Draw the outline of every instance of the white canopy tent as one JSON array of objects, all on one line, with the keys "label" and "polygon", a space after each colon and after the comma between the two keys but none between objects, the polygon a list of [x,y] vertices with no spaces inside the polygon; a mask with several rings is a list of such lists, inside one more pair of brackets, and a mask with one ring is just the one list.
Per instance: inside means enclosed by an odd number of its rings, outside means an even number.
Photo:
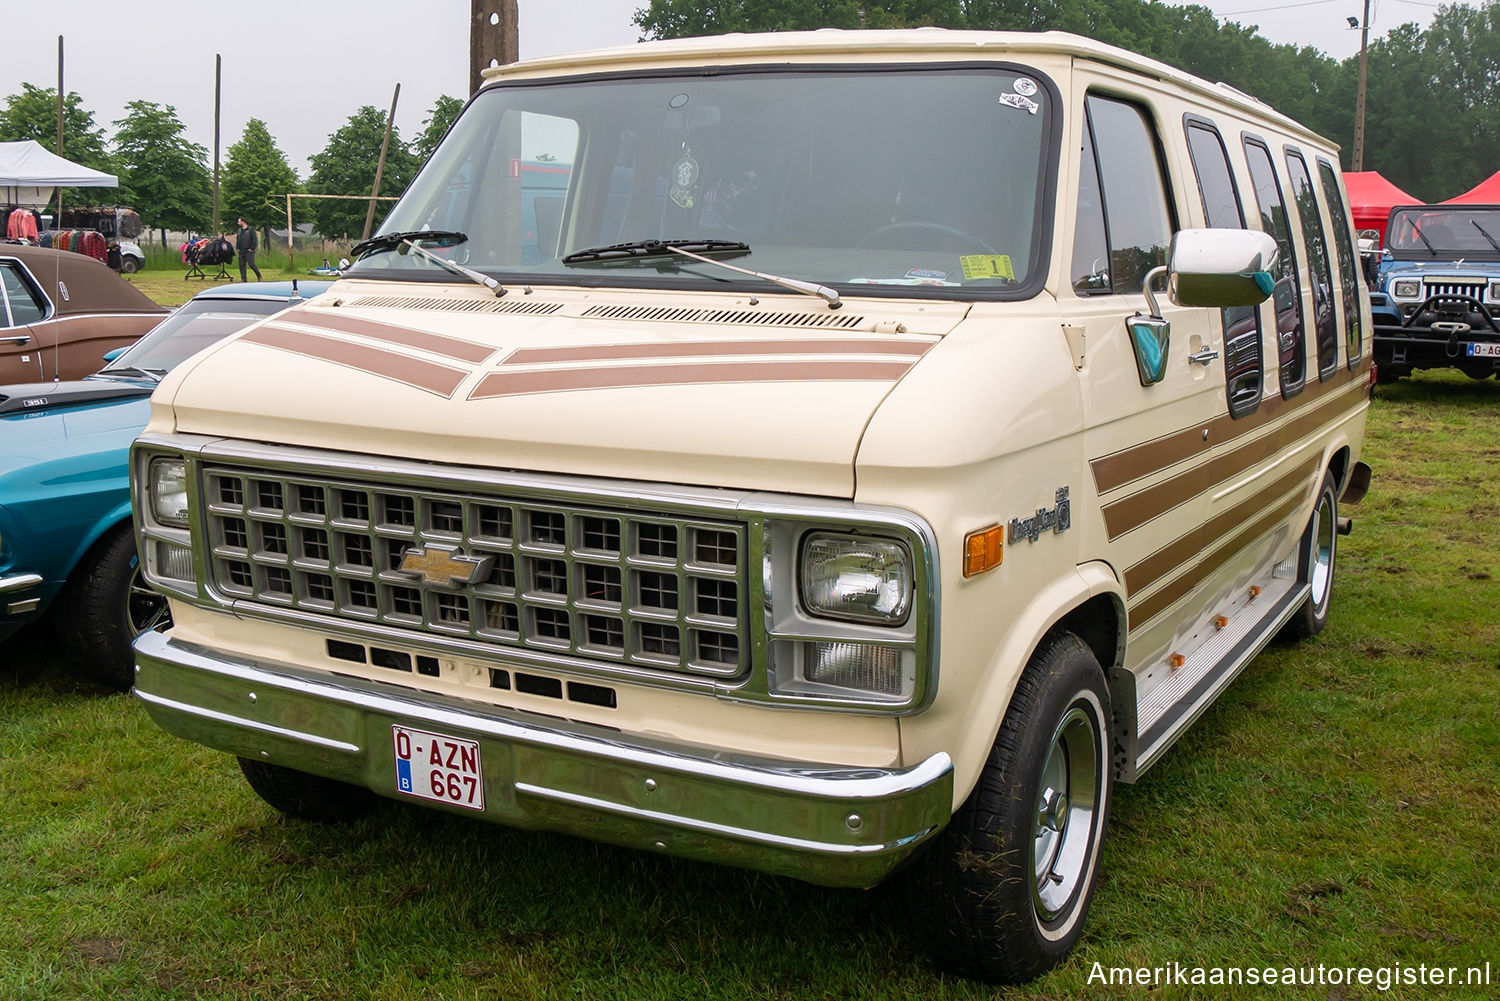
[{"label": "white canopy tent", "polygon": [[54,187],[118,187],[118,176],[82,166],[50,152],[33,140],[16,142],[0,142],[0,188],[4,191],[8,204],[41,206],[50,201]]}]

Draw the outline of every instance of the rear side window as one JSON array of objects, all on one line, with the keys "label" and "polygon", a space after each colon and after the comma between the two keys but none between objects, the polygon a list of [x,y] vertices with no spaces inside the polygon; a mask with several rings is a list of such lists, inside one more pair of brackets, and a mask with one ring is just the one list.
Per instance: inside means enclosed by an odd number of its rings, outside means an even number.
[{"label": "rear side window", "polygon": [[1332,221],[1333,241],[1338,260],[1343,314],[1347,365],[1352,369],[1360,359],[1362,346],[1358,298],[1357,273],[1348,219],[1337,177],[1331,164],[1320,158],[1318,164],[1320,178]]},{"label": "rear side window", "polygon": [[0,263],[0,295],[4,296],[0,304],[0,326],[19,326],[43,320],[46,314],[46,307],[40,295],[25,278],[13,263]]},{"label": "rear side window", "polygon": [[[1187,119],[1186,135],[1207,223],[1210,228],[1244,228],[1244,215],[1225,147],[1217,129],[1205,120]],[[1228,407],[1231,416],[1240,417],[1257,409],[1263,390],[1262,342],[1258,307],[1230,307],[1222,310]]]},{"label": "rear side window", "polygon": [[1338,334],[1334,312],[1332,271],[1318,203],[1304,159],[1298,151],[1287,149],[1286,160],[1294,200],[1298,210],[1304,246],[1308,256],[1313,295],[1314,325],[1320,379],[1327,380],[1337,369]]},{"label": "rear side window", "polygon": [[1258,205],[1261,228],[1275,239],[1278,249],[1277,280],[1272,294],[1277,326],[1278,365],[1282,397],[1290,397],[1300,391],[1305,381],[1305,342],[1298,266],[1287,214],[1269,150],[1260,140],[1245,138],[1245,151]]},{"label": "rear side window", "polygon": [[[1079,237],[1075,240],[1072,274],[1075,288],[1082,292],[1097,291],[1129,292],[1142,290],[1147,272],[1164,263],[1174,226],[1159,146],[1146,112],[1132,104],[1091,94],[1085,101],[1087,123],[1080,183]],[[1102,214],[1108,261],[1107,276],[1094,263],[1099,248],[1096,225],[1086,232],[1085,213]],[[1088,177],[1091,166],[1098,174]],[[1097,210],[1091,203],[1097,197]]]}]

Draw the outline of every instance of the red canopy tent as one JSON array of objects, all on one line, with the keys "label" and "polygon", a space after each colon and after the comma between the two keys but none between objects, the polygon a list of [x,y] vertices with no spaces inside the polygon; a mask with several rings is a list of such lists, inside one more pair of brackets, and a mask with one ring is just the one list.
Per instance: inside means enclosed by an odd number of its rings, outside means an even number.
[{"label": "red canopy tent", "polygon": [[1497,171],[1474,188],[1462,194],[1448,200],[1443,204],[1484,204],[1491,205],[1500,204],[1500,171]]},{"label": "red canopy tent", "polygon": [[1357,229],[1376,229],[1380,234],[1381,245],[1384,244],[1386,224],[1392,207],[1425,204],[1421,200],[1410,195],[1386,179],[1378,171],[1344,172],[1344,178],[1350,199],[1352,215]]}]

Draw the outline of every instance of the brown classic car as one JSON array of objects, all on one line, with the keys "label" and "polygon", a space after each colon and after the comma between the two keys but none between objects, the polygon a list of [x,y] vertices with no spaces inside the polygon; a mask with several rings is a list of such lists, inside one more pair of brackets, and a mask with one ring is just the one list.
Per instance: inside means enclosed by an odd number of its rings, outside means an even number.
[{"label": "brown classic car", "polygon": [[129,345],[158,323],[167,312],[98,261],[80,254],[22,245],[0,244],[0,384],[78,379],[99,370],[103,353]]}]

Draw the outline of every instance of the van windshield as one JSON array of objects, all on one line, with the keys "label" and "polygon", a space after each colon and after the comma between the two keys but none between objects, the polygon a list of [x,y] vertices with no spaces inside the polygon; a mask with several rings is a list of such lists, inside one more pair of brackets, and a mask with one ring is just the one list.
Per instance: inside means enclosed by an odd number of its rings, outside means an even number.
[{"label": "van windshield", "polygon": [[[690,245],[746,244],[708,251],[714,258],[750,269],[833,286],[849,294],[895,294],[963,298],[1028,296],[1042,283],[1048,244],[1049,164],[1055,154],[1057,127],[1052,86],[1037,72],[1011,67],[926,67],[901,69],[735,70],[497,85],[480,92],[381,227],[383,233],[431,229],[466,234],[466,241],[431,251],[505,282],[631,287],[734,288],[758,292],[775,291],[753,278],[672,254],[580,255],[583,250],[655,240]],[[452,281],[452,276],[423,256],[383,248],[365,253],[350,275]]]}]

